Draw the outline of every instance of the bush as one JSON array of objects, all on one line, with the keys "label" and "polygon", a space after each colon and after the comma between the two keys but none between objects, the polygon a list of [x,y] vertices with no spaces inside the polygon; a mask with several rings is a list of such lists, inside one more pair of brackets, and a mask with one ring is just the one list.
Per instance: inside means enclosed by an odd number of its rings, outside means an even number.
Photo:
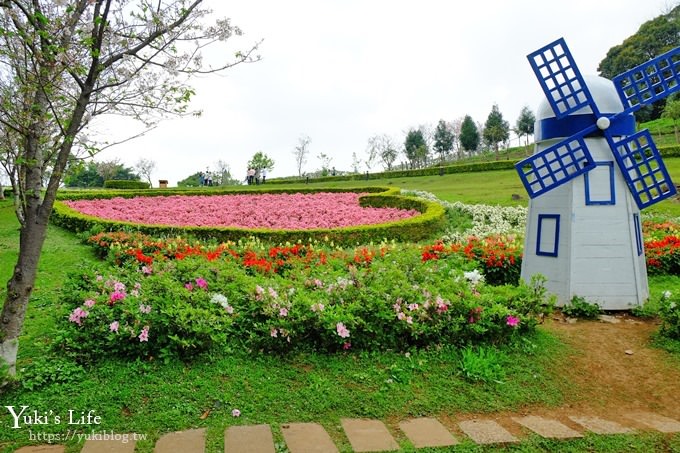
[{"label": "bush", "polygon": [[104,183],[104,188],[117,189],[148,189],[151,185],[147,182],[131,180],[105,180]]},{"label": "bush", "polygon": [[[419,247],[384,245],[342,249],[309,245],[266,247],[257,242],[207,247],[194,243],[185,253],[171,247],[166,252],[146,255],[138,248],[131,254],[122,246],[112,241],[111,252],[119,266],[108,271],[88,269],[68,280],[62,296],[70,312],[61,318],[60,346],[85,362],[109,354],[127,357],[191,357],[213,347],[243,348],[286,353],[294,351],[399,350],[443,344],[504,343],[516,336],[531,331],[550,307],[539,280],[517,287],[484,285],[477,272],[462,272],[467,265],[462,258],[452,254],[446,260],[421,262]],[[157,247],[151,242],[142,241],[141,247]],[[138,251],[152,260],[140,261]]]},{"label": "bush", "polygon": [[588,302],[585,298],[577,296],[573,296],[569,303],[564,305],[561,310],[563,314],[569,317],[579,318],[594,319],[598,317],[601,311],[599,304]]},{"label": "bush", "polygon": [[659,315],[662,321],[660,330],[660,334],[665,337],[676,340],[680,340],[680,301],[677,295],[674,295],[667,291],[662,294],[659,306]]}]

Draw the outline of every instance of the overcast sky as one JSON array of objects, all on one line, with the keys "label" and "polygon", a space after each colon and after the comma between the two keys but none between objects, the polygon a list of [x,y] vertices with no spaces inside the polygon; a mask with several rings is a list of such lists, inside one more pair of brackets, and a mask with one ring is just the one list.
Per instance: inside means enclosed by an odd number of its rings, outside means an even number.
[{"label": "overcast sky", "polygon": [[197,92],[192,107],[203,111],[202,117],[167,121],[143,137],[104,151],[95,159],[108,161],[117,157],[130,167],[142,156],[157,162],[152,181],[168,178],[170,185],[221,160],[229,163],[233,177],[245,178],[247,161],[260,149],[276,161],[270,177],[298,174],[292,152],[303,134],[311,138],[309,159],[303,171],[320,169],[319,153],[332,156],[331,164],[339,170],[351,170],[352,152],[364,158],[368,137],[387,133],[402,147],[406,131],[422,124],[436,125],[440,118],[450,122],[467,114],[482,124],[496,103],[504,117],[513,127],[523,106],[527,105],[535,112],[543,94],[526,60],[527,54],[560,37],[564,37],[582,73],[593,74],[609,49],[636,32],[642,23],[670,10],[676,0],[482,0],[458,2],[443,0],[408,1],[404,0],[245,0],[239,1],[205,0],[216,16],[228,17],[246,33],[226,50],[227,54],[262,39],[260,50],[262,61],[233,68],[221,76],[202,77],[193,81]]}]

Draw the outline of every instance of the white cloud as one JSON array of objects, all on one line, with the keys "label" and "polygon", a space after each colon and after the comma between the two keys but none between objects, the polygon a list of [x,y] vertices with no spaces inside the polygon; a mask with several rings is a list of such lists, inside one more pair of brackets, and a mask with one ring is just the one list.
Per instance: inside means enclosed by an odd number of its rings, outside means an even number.
[{"label": "white cloud", "polygon": [[[167,121],[140,139],[104,151],[97,159],[119,158],[131,166],[142,156],[158,163],[153,179],[169,179],[171,184],[220,160],[228,162],[235,177],[245,177],[247,160],[260,149],[277,162],[271,177],[296,174],[291,152],[302,134],[312,137],[307,171],[320,168],[316,156],[322,152],[331,156],[337,169],[349,169],[353,151],[363,157],[369,136],[386,133],[402,144],[405,130],[426,123],[435,124],[439,119],[452,120],[470,114],[476,122],[484,122],[494,103],[512,125],[525,104],[535,111],[542,95],[524,55],[560,37],[565,38],[583,74],[594,74],[609,49],[637,31],[642,23],[668,10],[667,0],[588,0],[556,1],[524,0],[479,0],[474,2],[382,0],[314,1],[310,0],[226,2],[207,0],[217,16],[227,16],[247,34],[233,41],[242,47],[264,38],[260,51],[263,61],[235,67],[221,76],[203,77],[194,81],[197,94],[192,107],[204,110],[202,117]],[[220,56],[213,51],[204,55],[207,62]]]}]

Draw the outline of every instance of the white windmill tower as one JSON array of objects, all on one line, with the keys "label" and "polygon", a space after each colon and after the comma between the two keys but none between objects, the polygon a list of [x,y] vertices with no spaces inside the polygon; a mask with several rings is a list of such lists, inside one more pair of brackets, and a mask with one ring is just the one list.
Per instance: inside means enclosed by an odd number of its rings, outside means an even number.
[{"label": "white windmill tower", "polygon": [[563,38],[527,56],[546,96],[537,114],[535,154],[517,164],[516,168],[530,198],[521,278],[528,280],[537,272],[547,277],[547,289],[558,296],[558,304],[563,305],[576,295],[598,303],[604,310],[625,310],[642,303],[649,296],[639,210],[676,194],[676,189],[647,130],[636,133],[633,112],[680,89],[680,47],[608,80],[600,77],[583,79]]}]

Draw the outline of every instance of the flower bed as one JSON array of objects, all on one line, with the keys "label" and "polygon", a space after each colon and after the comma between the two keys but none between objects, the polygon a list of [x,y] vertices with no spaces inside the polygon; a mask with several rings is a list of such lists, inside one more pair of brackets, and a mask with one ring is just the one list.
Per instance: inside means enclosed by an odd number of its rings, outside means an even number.
[{"label": "flower bed", "polygon": [[108,354],[137,357],[191,355],[215,346],[284,352],[299,350],[329,351],[394,349],[403,350],[446,343],[463,344],[482,342],[500,343],[532,330],[551,306],[539,279],[517,287],[487,285],[474,260],[457,253],[443,255],[434,260],[423,260],[423,247],[411,245],[364,246],[348,249],[305,244],[273,247],[254,242],[214,244],[158,239],[135,233],[104,233],[89,239],[101,255],[107,255],[115,265],[85,271],[66,282],[63,298],[69,311],[63,317],[61,346],[86,361]]},{"label": "flower bed", "polygon": [[358,201],[363,194],[351,192],[337,193],[318,192],[320,193],[211,195],[203,196],[190,196],[176,195],[164,197],[144,197],[65,201],[66,205],[83,214],[110,220],[155,225],[190,226],[217,226],[243,228],[297,229],[330,228],[376,224],[406,219],[419,214],[418,210],[383,207],[362,207]]},{"label": "flower bed", "polygon": [[[271,193],[251,192],[247,195],[234,192],[226,198],[241,200],[240,213],[234,216],[230,209],[219,207],[219,201],[226,192],[217,192],[208,197],[203,194],[181,195],[182,205],[176,203],[169,209],[154,211],[156,206],[166,205],[163,191],[147,192],[137,201],[148,206],[146,214],[134,221],[112,220],[79,212],[70,206],[91,206],[94,213],[102,214],[104,210],[96,207],[108,205],[106,212],[110,213],[116,206],[128,205],[134,194],[117,192],[81,193],[65,193],[55,205],[51,220],[56,224],[75,232],[87,231],[94,228],[100,231],[115,231],[131,229],[155,235],[191,235],[198,238],[226,241],[252,237],[279,243],[316,240],[331,241],[337,244],[353,245],[392,239],[402,241],[417,241],[432,237],[442,228],[445,222],[444,209],[439,204],[411,197],[400,196],[396,188],[369,187],[346,191],[327,189],[300,193],[275,190]],[[271,201],[285,197],[300,200],[318,200],[315,192],[334,192],[320,196],[333,201],[312,203],[300,209]],[[169,222],[184,215],[203,226],[186,225],[187,221],[167,225],[156,222]],[[226,216],[230,216],[251,227],[224,226]],[[264,199],[269,208],[253,209],[252,200]],[[265,228],[256,224],[266,224],[289,228]],[[350,207],[342,200],[353,200]],[[205,226],[205,223],[220,223],[215,226]],[[196,209],[197,203],[204,203],[200,209]],[[133,201],[131,211],[136,209]],[[363,192],[372,192],[362,196]],[[322,228],[317,225],[329,225]]]}]

